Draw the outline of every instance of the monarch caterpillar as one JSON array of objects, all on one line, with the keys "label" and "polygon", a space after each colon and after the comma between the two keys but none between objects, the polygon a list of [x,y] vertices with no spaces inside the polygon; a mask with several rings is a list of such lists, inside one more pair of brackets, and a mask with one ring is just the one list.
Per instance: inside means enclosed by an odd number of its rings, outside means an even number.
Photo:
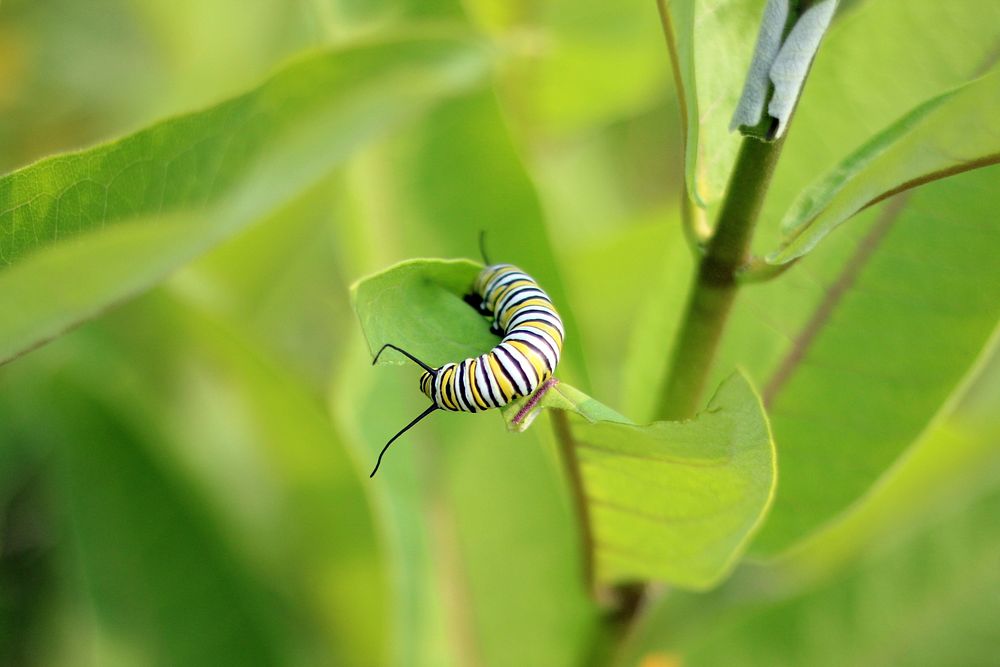
[{"label": "monarch caterpillar", "polygon": [[472,413],[503,406],[518,398],[530,395],[553,374],[560,358],[564,337],[563,323],[546,292],[527,274],[511,264],[490,264],[484,255],[485,266],[479,274],[465,300],[482,314],[492,316],[491,331],[501,337],[499,344],[487,353],[455,363],[450,362],[434,368],[393,344],[384,344],[373,360],[373,365],[386,348],[397,350],[425,370],[419,381],[420,390],[431,399],[432,404],[390,439],[381,451],[371,477],[377,472],[383,456],[391,444],[404,433],[435,410]]}]

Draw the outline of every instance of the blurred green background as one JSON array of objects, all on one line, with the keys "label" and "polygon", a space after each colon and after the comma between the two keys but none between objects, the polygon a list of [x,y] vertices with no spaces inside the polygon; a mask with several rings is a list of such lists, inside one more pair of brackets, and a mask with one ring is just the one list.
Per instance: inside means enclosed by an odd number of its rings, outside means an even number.
[{"label": "blurred green background", "polygon": [[[373,368],[348,300],[348,286],[360,277],[409,257],[476,257],[478,231],[490,228],[490,253],[539,275],[572,325],[561,376],[637,421],[651,417],[650,388],[662,370],[693,265],[679,225],[684,150],[677,101],[655,4],[649,0],[513,2],[489,0],[6,0],[0,7],[0,171],[6,173],[49,154],[94,145],[183,111],[201,109],[250,88],[293,54],[413,28],[471,30],[501,55],[487,85],[460,93],[352,154],[351,159],[255,225],[175,273],[164,284],[0,369],[0,663],[15,665],[534,665],[645,664],[995,665],[1000,629],[1000,366],[990,337],[977,362],[918,440],[840,515],[778,558],[745,561],[722,587],[708,593],[662,592],[644,624],[618,647],[582,582],[576,527],[548,428],[508,435],[497,415],[436,415],[400,441],[374,482],[366,476],[383,442],[423,407],[414,368]],[[722,355],[719,374],[773,357],[773,332],[799,320],[780,316],[818,289],[877,212],[792,270],[789,290],[764,290],[742,304],[732,331],[747,343]],[[792,154],[828,158],[808,142],[824,112],[807,110]],[[806,104],[835,116],[842,88],[817,84]],[[878,11],[891,3],[859,0],[843,7],[837,25]],[[943,74],[913,94],[920,100],[960,81]],[[800,160],[776,193],[787,202]],[[776,218],[763,221],[762,244],[777,236]],[[882,47],[856,40],[858,52]]]}]

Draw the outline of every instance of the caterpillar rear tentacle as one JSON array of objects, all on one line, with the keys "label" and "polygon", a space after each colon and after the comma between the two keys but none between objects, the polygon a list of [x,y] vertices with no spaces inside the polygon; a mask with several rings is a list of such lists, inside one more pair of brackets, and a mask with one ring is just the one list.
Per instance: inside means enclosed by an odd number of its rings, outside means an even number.
[{"label": "caterpillar rear tentacle", "polygon": [[565,333],[562,321],[548,296],[529,275],[510,264],[487,265],[475,280],[472,291],[464,300],[481,313],[492,317],[491,331],[502,337],[500,343],[486,354],[433,368],[397,346],[387,343],[378,352],[375,361],[387,347],[399,351],[424,369],[419,382],[420,390],[432,400],[432,405],[389,440],[382,450],[371,476],[375,474],[386,450],[403,433],[435,410],[473,413],[504,406],[516,399],[530,395],[552,376],[559,362]]}]

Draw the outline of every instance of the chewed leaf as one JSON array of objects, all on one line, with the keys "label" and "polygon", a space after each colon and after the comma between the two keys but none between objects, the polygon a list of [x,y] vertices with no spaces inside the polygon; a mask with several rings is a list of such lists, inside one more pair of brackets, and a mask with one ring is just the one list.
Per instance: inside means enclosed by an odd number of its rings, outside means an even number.
[{"label": "chewed leaf", "polygon": [[[465,302],[463,297],[472,290],[473,283],[482,266],[468,260],[415,259],[397,264],[384,271],[360,280],[351,287],[353,304],[370,349],[374,355],[385,343],[394,344],[433,366],[482,354],[496,345],[500,339],[490,333],[488,321]],[[388,352],[380,358],[380,363],[401,363],[406,360],[396,352]]]},{"label": "chewed leaf", "polygon": [[743,375],[735,374],[723,383],[705,411],[690,421],[638,425],[565,383],[552,384],[543,395],[519,400],[502,411],[510,429],[519,430],[542,407],[571,413],[571,427],[592,526],[597,580],[607,583],[647,579],[665,581],[680,587],[703,590],[724,578],[746,546],[770,506],[776,479],[775,453],[767,419],[757,395]]}]

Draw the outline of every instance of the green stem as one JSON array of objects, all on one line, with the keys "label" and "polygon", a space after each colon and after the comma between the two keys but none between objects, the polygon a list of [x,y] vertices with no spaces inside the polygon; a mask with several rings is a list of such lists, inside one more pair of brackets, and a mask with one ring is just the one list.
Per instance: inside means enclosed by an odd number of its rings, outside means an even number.
[{"label": "green stem", "polygon": [[616,640],[622,636],[643,603],[645,588],[642,584],[626,584],[607,589],[599,589],[596,581],[594,563],[595,543],[590,512],[575,443],[567,415],[563,410],[551,409],[549,413],[561,461],[569,488],[579,529],[579,537],[583,557],[582,568],[585,587],[591,595],[606,611],[607,628],[612,638]]},{"label": "green stem", "polygon": [[560,458],[570,490],[580,534],[583,559],[582,567],[585,583],[588,590],[594,592],[594,574],[593,561],[594,543],[589,510],[574,441],[567,416],[563,410],[553,409],[548,410],[558,446]]},{"label": "green stem", "polygon": [[671,420],[691,418],[697,410],[738,288],[737,271],[748,261],[753,233],[783,142],[765,142],[745,136],[732,172],[715,231],[697,268],[683,323],[674,347],[668,379],[660,395],[659,417]]}]

